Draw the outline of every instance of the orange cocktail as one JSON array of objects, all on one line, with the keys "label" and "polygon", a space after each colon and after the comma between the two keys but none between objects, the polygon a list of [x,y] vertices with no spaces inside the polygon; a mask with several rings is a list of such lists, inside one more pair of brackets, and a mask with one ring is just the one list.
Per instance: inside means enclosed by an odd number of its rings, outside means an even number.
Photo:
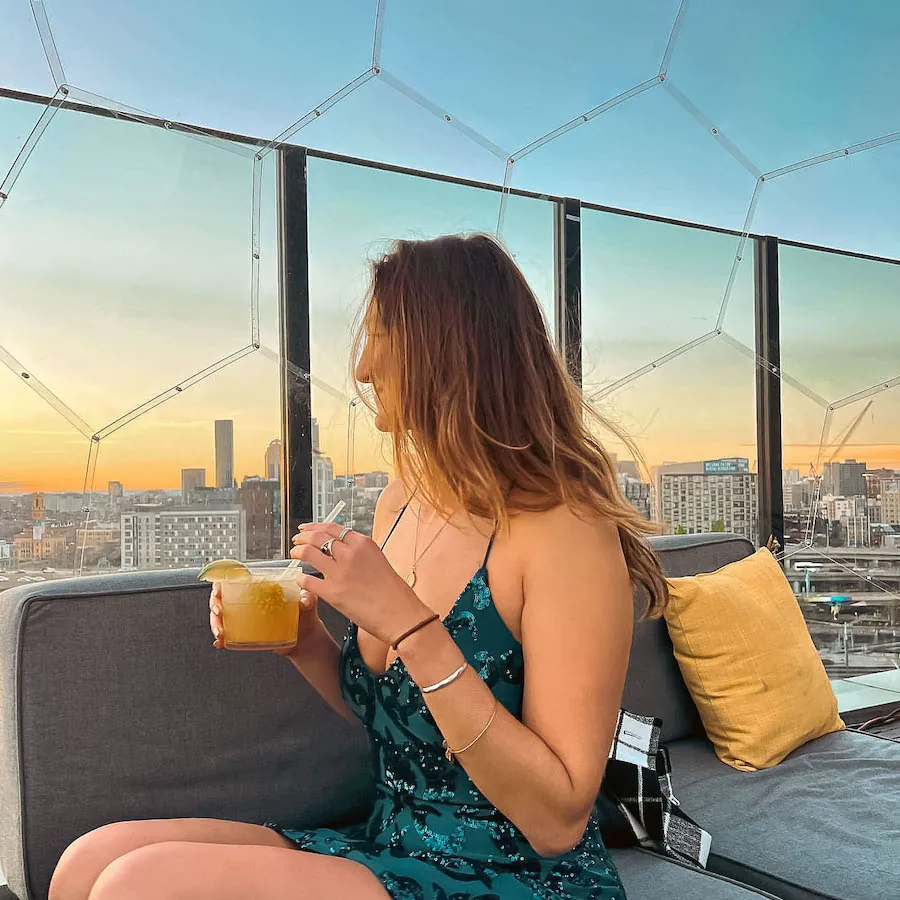
[{"label": "orange cocktail", "polygon": [[286,574],[284,569],[251,569],[247,580],[229,580],[222,583],[221,600],[225,648],[236,650],[263,650],[288,649],[296,644],[300,607],[300,590],[296,580],[298,572],[292,571]]}]

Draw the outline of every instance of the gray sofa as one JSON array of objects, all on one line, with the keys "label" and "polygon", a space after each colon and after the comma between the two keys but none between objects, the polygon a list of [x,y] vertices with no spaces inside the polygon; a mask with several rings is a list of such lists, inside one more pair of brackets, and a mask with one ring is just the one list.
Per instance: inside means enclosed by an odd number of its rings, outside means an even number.
[{"label": "gray sofa", "polygon": [[[204,815],[260,823],[269,820],[296,827],[341,823],[365,818],[372,794],[365,735],[329,710],[287,661],[272,654],[235,654],[213,649],[207,623],[208,586],[197,583],[195,570],[111,575],[29,585],[0,595],[0,864],[9,884],[1,897],[45,898],[53,869],[64,848],[79,835],[113,820]],[[674,789],[685,810],[713,834],[708,872],[696,870],[641,849],[612,850],[630,900],[751,900],[758,897],[896,900],[900,897],[900,743],[846,731],[811,742],[773,769],[748,775],[718,762],[680,675],[663,621],[637,627],[623,705],[632,711],[661,717],[674,768]],[[667,572],[674,576],[709,571],[754,551],[750,543],[726,534],[655,539]],[[328,625],[340,635],[346,624],[331,614]]]}]

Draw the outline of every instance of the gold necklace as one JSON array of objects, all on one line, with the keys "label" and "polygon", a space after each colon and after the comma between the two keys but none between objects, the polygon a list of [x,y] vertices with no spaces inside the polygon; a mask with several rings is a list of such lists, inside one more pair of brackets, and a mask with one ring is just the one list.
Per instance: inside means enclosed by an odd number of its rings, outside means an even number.
[{"label": "gold necklace", "polygon": [[445,520],[444,524],[440,527],[434,536],[418,557],[416,555],[420,517],[416,515],[417,521],[414,541],[413,560],[410,570],[405,579],[407,584],[412,588],[415,586],[417,577],[416,574],[416,566],[422,557],[432,545],[449,522],[449,518]]}]

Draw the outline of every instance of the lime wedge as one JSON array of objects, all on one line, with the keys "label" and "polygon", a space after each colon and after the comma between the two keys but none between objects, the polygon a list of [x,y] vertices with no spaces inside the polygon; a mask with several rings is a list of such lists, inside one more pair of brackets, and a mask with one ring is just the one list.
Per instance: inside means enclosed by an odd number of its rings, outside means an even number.
[{"label": "lime wedge", "polygon": [[250,580],[250,571],[246,565],[239,561],[231,559],[222,559],[209,562],[200,572],[198,578],[209,582],[242,581]]}]

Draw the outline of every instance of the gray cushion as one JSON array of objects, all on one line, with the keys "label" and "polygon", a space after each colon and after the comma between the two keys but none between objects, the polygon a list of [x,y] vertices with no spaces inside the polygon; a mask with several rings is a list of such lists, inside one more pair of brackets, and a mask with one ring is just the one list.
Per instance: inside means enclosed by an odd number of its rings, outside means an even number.
[{"label": "gray cushion", "polygon": [[[633,636],[631,655],[622,704],[628,710],[639,714],[660,717],[663,721],[662,739],[667,742],[693,736],[701,737],[705,734],[699,714],[679,670],[665,621],[661,619],[636,621]],[[752,554],[755,548],[748,540],[728,534],[655,537],[650,541],[658,553],[667,577],[677,577],[712,571]],[[645,607],[646,599],[638,595],[635,605],[636,616]]]},{"label": "gray cushion", "polygon": [[752,773],[739,772],[719,761],[709,741],[684,739],[669,746],[676,794],[686,810],[713,835],[710,868],[767,889],[787,899],[836,898],[843,900],[886,900],[900,896],[900,743],[853,732],[846,731],[824,736],[800,748],[775,767]]},{"label": "gray cushion", "polygon": [[772,894],[739,884],[730,878],[698,870],[648,851],[636,848],[625,850],[613,850],[611,854],[620,875],[628,900],[706,900],[757,900],[761,897],[774,899]]},{"label": "gray cushion", "polygon": [[[288,660],[266,653],[228,653],[212,648],[208,624],[208,586],[196,583],[196,572],[112,576],[33,586],[0,593],[0,864],[14,893],[26,897],[25,871],[30,897],[45,897],[52,871],[65,847],[78,836],[109,821],[138,818],[205,816],[259,823],[270,820],[297,827],[363,817],[371,804],[371,778],[368,745],[361,727],[348,724],[322,702]],[[326,613],[335,631],[342,632],[344,623]]]}]

